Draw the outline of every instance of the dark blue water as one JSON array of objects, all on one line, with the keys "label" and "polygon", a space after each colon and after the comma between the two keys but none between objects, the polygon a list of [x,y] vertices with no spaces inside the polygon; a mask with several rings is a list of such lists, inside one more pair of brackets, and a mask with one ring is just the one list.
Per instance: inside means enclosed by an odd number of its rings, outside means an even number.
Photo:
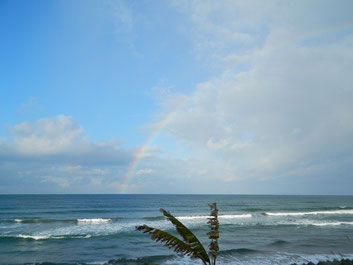
[{"label": "dark blue water", "polygon": [[103,264],[108,262],[120,264],[141,264],[150,262],[162,264],[201,264],[188,258],[176,256],[161,244],[151,241],[148,236],[135,230],[135,226],[144,224],[173,232],[173,227],[161,215],[158,208],[164,208],[176,216],[194,232],[207,247],[209,241],[207,237],[208,227],[206,223],[209,212],[208,203],[216,202],[219,209],[220,233],[220,251],[219,264],[291,264],[345,257],[353,259],[353,196],[257,196],[223,195],[0,195],[0,264],[40,263],[44,262],[74,264],[80,263],[91,264]]}]

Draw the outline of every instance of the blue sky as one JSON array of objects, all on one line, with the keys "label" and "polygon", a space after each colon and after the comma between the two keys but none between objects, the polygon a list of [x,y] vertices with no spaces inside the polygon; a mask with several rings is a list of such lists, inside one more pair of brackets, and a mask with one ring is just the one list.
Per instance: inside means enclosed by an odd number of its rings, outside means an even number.
[{"label": "blue sky", "polygon": [[[2,115],[2,123],[12,124],[28,119],[35,120],[45,115],[50,117],[60,114],[73,116],[85,129],[91,131],[88,135],[97,141],[116,137],[125,139],[127,145],[132,146],[143,140],[144,136],[139,133],[142,124],[152,119],[153,111],[156,107],[152,88],[163,82],[169,82],[183,90],[188,90],[195,80],[201,79],[203,70],[197,67],[190,53],[190,42],[176,29],[170,30],[168,25],[178,23],[178,14],[166,6],[148,3],[130,3],[136,9],[137,20],[121,23],[118,12],[128,12],[127,16],[133,16],[127,11],[127,4],[120,4],[112,2],[90,1],[84,2],[75,1],[68,3],[64,1],[32,1],[28,2],[4,1],[1,14],[3,54],[2,72],[6,73],[1,96],[5,100],[7,115]],[[37,112],[26,113],[21,117],[16,108],[36,102]],[[143,14],[147,8],[151,14]]]},{"label": "blue sky", "polygon": [[266,1],[118,1],[1,1],[0,9],[0,193],[224,193],[299,194],[352,194],[353,178],[353,78],[351,72],[353,65],[353,5],[351,1]]}]

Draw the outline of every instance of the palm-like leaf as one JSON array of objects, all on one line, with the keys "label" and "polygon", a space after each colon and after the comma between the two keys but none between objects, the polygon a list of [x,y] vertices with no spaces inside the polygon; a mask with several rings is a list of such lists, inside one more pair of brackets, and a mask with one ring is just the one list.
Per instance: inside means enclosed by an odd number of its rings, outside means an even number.
[{"label": "palm-like leaf", "polygon": [[164,231],[150,227],[146,225],[141,225],[143,226],[136,226],[136,230],[141,231],[142,231],[151,235],[151,239],[156,241],[157,242],[163,242],[166,247],[171,248],[177,253],[190,256],[193,258],[197,258],[199,257],[194,254],[196,254],[194,250],[187,244],[182,241],[176,237]]},{"label": "palm-like leaf", "polygon": [[194,234],[184,225],[177,219],[167,211],[163,210],[165,209],[160,209],[160,210],[164,215],[175,227],[177,232],[182,236],[184,240],[193,250],[195,254],[194,256],[200,258],[203,262],[205,264],[210,263],[210,260],[208,255],[206,251],[203,246]]},{"label": "palm-like leaf", "polygon": [[211,211],[211,215],[208,221],[210,228],[210,232],[207,234],[211,240],[209,247],[212,263],[210,257],[206,251],[203,246],[194,234],[184,225],[177,219],[167,211],[160,209],[160,210],[169,221],[175,226],[176,230],[183,239],[183,241],[176,237],[164,231],[145,225],[140,226],[136,226],[136,230],[142,231],[151,235],[151,239],[157,241],[163,242],[165,246],[166,246],[172,249],[177,253],[190,256],[192,258],[198,258],[202,261],[204,265],[215,265],[219,249],[218,244],[219,233],[218,210],[215,203],[210,205]]},{"label": "palm-like leaf", "polygon": [[218,210],[215,203],[211,204],[208,204],[211,210],[210,217],[208,221],[209,226],[211,231],[207,233],[211,242],[209,246],[210,253],[212,258],[212,265],[215,265],[218,254],[219,248],[218,244],[219,232],[218,212]]}]

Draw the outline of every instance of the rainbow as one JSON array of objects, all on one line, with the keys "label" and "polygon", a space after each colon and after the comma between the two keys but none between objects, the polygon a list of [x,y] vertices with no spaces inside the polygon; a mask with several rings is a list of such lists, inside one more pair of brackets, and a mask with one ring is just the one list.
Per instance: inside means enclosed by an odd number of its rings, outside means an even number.
[{"label": "rainbow", "polygon": [[133,175],[133,174],[139,163],[139,162],[144,156],[149,147],[153,141],[163,129],[172,119],[178,111],[184,107],[188,100],[185,96],[184,98],[180,100],[172,110],[168,113],[164,119],[155,126],[155,128],[146,141],[144,145],[140,147],[134,156],[132,161],[129,166],[118,189],[118,194],[124,194],[128,186],[129,181]]},{"label": "rainbow", "polygon": [[[171,110],[162,121],[158,123],[156,127],[144,144],[136,153],[125,174],[118,189],[119,194],[125,193],[128,186],[129,181],[133,175],[134,172],[137,167],[139,162],[144,155],[153,141],[168,123],[175,115],[179,110],[185,106],[187,100],[185,97],[182,101],[177,104],[175,108]],[[352,33],[353,29],[352,25],[347,27],[340,27],[332,28],[328,30],[318,31],[288,40],[284,40],[284,41],[280,43],[275,45],[271,45],[260,51],[256,51],[249,55],[244,57],[244,58],[239,64],[249,61],[253,58],[268,53],[273,52],[278,49],[283,48],[295,43],[300,43],[300,42],[317,38],[323,37],[327,35],[339,33],[345,33],[347,34]]]}]

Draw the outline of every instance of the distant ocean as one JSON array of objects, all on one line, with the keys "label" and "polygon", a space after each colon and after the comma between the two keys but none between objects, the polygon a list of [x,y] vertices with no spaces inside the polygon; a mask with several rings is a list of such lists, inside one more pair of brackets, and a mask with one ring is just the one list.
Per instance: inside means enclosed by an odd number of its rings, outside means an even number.
[{"label": "distant ocean", "polygon": [[209,212],[208,203],[216,202],[219,209],[220,233],[220,249],[219,264],[288,264],[331,259],[353,258],[353,196],[263,196],[231,195],[0,195],[0,264],[50,263],[61,264],[103,264],[108,262],[118,264],[132,264],[155,263],[168,265],[177,264],[202,264],[197,261],[175,255],[173,251],[166,248],[160,243],[150,240],[149,236],[135,230],[135,226],[145,224],[172,232],[174,228],[162,216],[158,208],[166,209],[188,226],[200,239],[207,246],[209,241],[206,235],[208,228],[206,223]]}]

